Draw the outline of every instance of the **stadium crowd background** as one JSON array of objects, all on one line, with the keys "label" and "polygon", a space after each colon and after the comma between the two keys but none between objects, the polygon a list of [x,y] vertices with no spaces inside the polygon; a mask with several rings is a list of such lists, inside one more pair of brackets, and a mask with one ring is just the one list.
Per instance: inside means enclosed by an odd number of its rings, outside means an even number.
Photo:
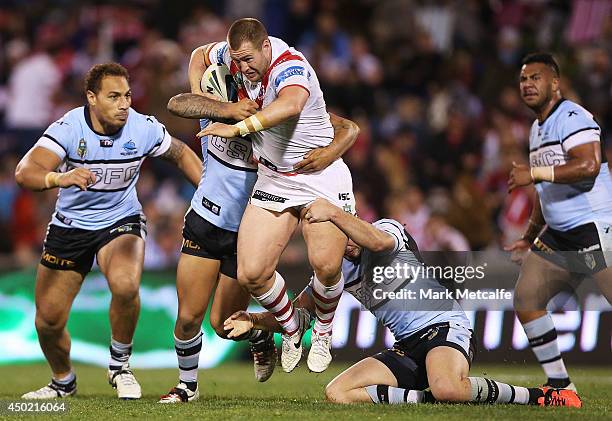
[{"label": "stadium crowd background", "polygon": [[[612,0],[545,1],[462,0],[264,0],[186,1],[176,2],[148,0],[113,2],[97,6],[93,2],[25,0],[3,0],[0,6],[0,270],[34,266],[38,260],[47,224],[55,204],[56,190],[34,193],[19,189],[12,173],[20,157],[36,142],[48,124],[84,102],[82,77],[91,65],[114,59],[130,70],[134,109],[155,116],[177,137],[199,150],[196,121],[177,118],[166,112],[168,98],[188,89],[187,64],[193,47],[225,38],[228,26],[236,17],[260,17],[270,32],[304,52],[317,71],[329,110],[358,122],[361,136],[345,157],[353,176],[359,215],[370,222],[384,215],[404,222],[423,250],[477,250],[499,247],[521,236],[531,210],[532,192],[524,188],[507,195],[506,181],[512,162],[527,162],[528,130],[535,116],[520,100],[517,80],[522,55],[535,50],[553,51],[561,64],[563,95],[584,105],[601,124],[611,157],[609,129],[612,125]],[[148,220],[145,266],[149,270],[174,266],[178,258],[183,217],[194,189],[162,161],[153,159],[145,162],[137,189]],[[303,250],[294,245],[284,255],[285,261],[304,258]]]}]

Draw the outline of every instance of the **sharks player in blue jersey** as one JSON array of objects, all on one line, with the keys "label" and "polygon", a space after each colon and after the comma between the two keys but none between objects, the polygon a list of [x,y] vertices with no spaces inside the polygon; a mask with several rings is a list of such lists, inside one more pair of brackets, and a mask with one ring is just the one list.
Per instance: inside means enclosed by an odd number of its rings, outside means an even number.
[{"label": "sharks player in blue jersey", "polygon": [[161,157],[175,164],[195,186],[203,167],[196,154],[183,143],[172,137],[154,117],[140,114],[131,108],[131,93],[127,69],[116,63],[94,65],[85,76],[86,106],[71,110],[48,128],[34,146],[18,164],[15,175],[19,186],[36,191],[59,188],[57,204],[44,241],[44,249],[37,273],[35,294],[36,308],[35,323],[41,348],[52,370],[52,381],[41,389],[24,394],[24,399],[44,399],[69,396],[76,393],[76,378],[70,362],[70,338],[66,325],[72,303],[95,259],[107,280],[112,296],[110,307],[111,340],[108,379],[121,399],[137,399],[141,397],[141,388],[129,368],[132,340],[140,309],[139,288],[144,256],[145,221],[135,188],[142,162],[148,157]]},{"label": "sharks player in blue jersey", "polygon": [[[419,291],[428,291],[442,295],[447,289],[435,279],[420,275],[412,276],[410,270],[398,270],[394,268],[421,268],[424,263],[414,240],[399,222],[384,218],[370,225],[323,199],[318,199],[308,207],[305,216],[310,223],[331,221],[350,237],[342,267],[344,278],[344,290],[352,295],[385,326],[390,329],[396,341],[393,347],[360,361],[340,374],[327,385],[325,393],[328,400],[337,403],[354,403],[399,404],[441,401],[456,402],[530,404],[544,406],[581,406],[580,398],[572,391],[547,388],[528,388],[510,385],[487,378],[468,376],[475,349],[473,334],[468,319],[458,303],[452,299],[437,300],[392,298],[386,299],[376,289],[401,296],[413,292],[415,297],[419,297]],[[229,336],[242,335],[254,328],[280,332],[280,327],[271,313],[247,313],[243,311],[231,316],[224,324]],[[312,282],[294,301],[300,314],[314,312]]]},{"label": "sharks player in blue jersey", "polygon": [[[179,368],[179,383],[159,399],[159,403],[180,403],[192,401],[199,397],[197,378],[199,357],[203,341],[201,327],[204,316],[212,297],[210,323],[220,337],[226,337],[222,322],[236,311],[246,309],[252,296],[237,282],[237,239],[240,222],[257,178],[257,164],[252,158],[251,139],[240,137],[227,139],[215,136],[201,138],[204,170],[198,187],[185,218],[182,251],[177,270],[178,313],[174,333],[174,338]],[[257,104],[247,98],[237,102],[221,102],[201,90],[201,74],[194,78],[190,76],[192,93],[179,94],[170,100],[168,107],[174,114],[187,118],[205,118],[199,121],[202,129],[212,121],[221,119],[241,120],[257,112]],[[334,138],[330,146],[313,150],[305,159],[297,164],[295,170],[303,172],[320,171],[341,156],[354,142],[358,133],[357,124],[331,114],[331,121],[334,128]],[[235,340],[248,339],[255,362],[255,376],[258,381],[266,381],[272,373],[276,362],[276,351],[272,334],[260,331],[254,331]],[[227,99],[237,100],[231,97],[233,83],[229,81]]]},{"label": "sharks player in blue jersey", "polygon": [[[589,276],[593,277],[608,301],[612,303],[612,180],[605,153],[600,127],[589,112],[579,105],[561,96],[559,66],[550,54],[538,53],[525,57],[520,74],[520,93],[525,104],[535,112],[537,119],[532,126],[529,139],[530,165],[514,165],[508,184],[510,189],[535,184],[537,197],[526,234],[506,249],[513,252],[513,260],[522,261],[522,267],[515,291],[514,304],[517,315],[523,326],[533,351],[548,377],[546,385],[574,389],[560,354],[555,326],[546,308],[548,301],[562,289],[567,282]],[[535,253],[526,254],[530,247]]]}]

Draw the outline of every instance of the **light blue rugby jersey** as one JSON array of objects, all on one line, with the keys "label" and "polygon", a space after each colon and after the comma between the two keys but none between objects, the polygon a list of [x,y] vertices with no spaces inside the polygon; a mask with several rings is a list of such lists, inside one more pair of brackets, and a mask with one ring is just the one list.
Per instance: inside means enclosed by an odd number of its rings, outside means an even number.
[{"label": "light blue rugby jersey", "polygon": [[35,145],[51,150],[64,161],[60,171],[65,172],[78,167],[87,168],[96,175],[96,182],[83,192],[76,186],[60,189],[51,224],[63,227],[95,230],[107,227],[128,216],[140,214],[142,210],[135,188],[142,162],[149,156],[158,156],[167,151],[171,143],[171,138],[165,127],[153,117],[141,114],[130,108],[125,126],[112,136],[94,132],[87,107],[79,107],[68,112],[60,119],[50,125]]},{"label": "light blue rugby jersey", "polygon": [[[213,136],[201,137],[203,164],[203,173],[197,189],[191,201],[191,208],[199,215],[216,226],[227,230],[237,232],[245,209],[257,178],[257,165],[252,159],[252,150],[251,141],[247,138],[238,137],[229,139]],[[209,125],[209,120],[203,119],[199,123],[202,129]]]},{"label": "light blue rugby jersey", "polygon": [[[590,180],[571,184],[540,182],[535,185],[538,192],[543,215],[548,226],[556,230],[565,231],[587,223],[597,221],[612,222],[612,181],[602,145],[602,160],[600,171],[594,182]],[[601,129],[588,111],[572,101],[562,99],[555,107],[543,123],[536,120],[531,127],[530,136],[530,166],[534,167],[564,165],[569,159],[568,151],[577,146],[594,141],[601,142]]]},{"label": "light blue rugby jersey", "polygon": [[[384,302],[378,302],[373,296],[373,290],[382,284],[373,282],[375,267],[396,267],[396,265],[422,267],[420,260],[417,256],[418,250],[413,251],[410,247],[416,247],[416,243],[411,242],[402,225],[397,221],[390,219],[381,219],[372,224],[377,228],[391,235],[395,240],[395,247],[389,251],[374,253],[364,248],[358,263],[343,258],[342,271],[345,283],[344,289],[352,295],[366,308],[370,310],[377,320],[389,329],[397,341],[401,340],[426,327],[436,323],[455,322],[470,330],[470,323],[458,302],[450,299],[446,300],[396,300]],[[415,291],[417,298],[421,289],[430,289],[437,292],[442,292],[446,290],[436,279],[419,277],[411,284],[400,270],[399,276],[386,277],[382,283],[388,285],[384,290],[389,291],[397,291],[401,289]]]}]

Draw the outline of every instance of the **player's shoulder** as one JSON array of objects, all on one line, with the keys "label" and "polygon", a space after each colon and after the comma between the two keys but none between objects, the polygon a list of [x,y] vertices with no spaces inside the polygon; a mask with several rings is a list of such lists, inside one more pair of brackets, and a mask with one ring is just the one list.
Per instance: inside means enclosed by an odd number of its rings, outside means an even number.
[{"label": "player's shoulder", "polygon": [[141,113],[130,107],[129,111],[128,124],[141,127],[145,129],[155,129],[156,127],[163,126],[157,119],[155,116]]},{"label": "player's shoulder", "polygon": [[571,123],[575,121],[586,121],[595,123],[593,115],[585,108],[579,104],[568,99],[564,99],[559,105],[553,114],[556,114],[556,119],[558,124]]},{"label": "player's shoulder", "polygon": [[566,137],[577,131],[588,129],[594,129],[599,130],[600,128],[593,116],[589,111],[577,103],[570,100],[565,99],[558,106],[554,113],[556,118],[551,123],[555,125],[560,132],[560,136]]},{"label": "player's shoulder", "polygon": [[[74,137],[79,136],[83,132],[82,125],[85,124],[85,107],[77,107],[67,112],[61,117],[49,125],[45,133],[48,135],[56,134],[62,137]],[[62,140],[68,140],[67,138]]]}]

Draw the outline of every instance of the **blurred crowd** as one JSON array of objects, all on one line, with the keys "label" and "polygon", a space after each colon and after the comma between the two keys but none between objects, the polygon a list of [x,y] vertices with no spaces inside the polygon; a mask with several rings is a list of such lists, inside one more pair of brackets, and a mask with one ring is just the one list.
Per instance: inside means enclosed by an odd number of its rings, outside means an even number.
[{"label": "blurred crowd", "polygon": [[[562,66],[562,95],[583,104],[596,117],[610,146],[612,79],[612,1],[608,0],[431,0],[270,0],[180,1],[132,0],[102,2],[61,0],[50,3],[40,0],[4,0],[0,5],[0,269],[29,266],[36,263],[57,192],[32,193],[17,188],[13,173],[16,164],[52,121],[85,102],[81,79],[91,65],[115,59],[130,70],[134,109],[158,117],[172,134],[199,150],[196,121],[177,118],[166,112],[168,98],[188,89],[187,68],[190,52],[199,45],[224,39],[229,25],[236,18],[250,16],[263,20],[271,35],[280,37],[304,53],[317,72],[329,110],[356,121],[361,129],[360,137],[345,158],[352,171],[359,215],[369,221],[388,216],[403,222],[423,250],[479,250],[499,247],[519,237],[525,228],[534,197],[530,188],[507,193],[506,179],[513,162],[526,163],[528,150],[528,130],[535,117],[519,98],[518,77],[521,57],[532,51],[553,51]],[[170,267],[177,262],[184,213],[194,189],[164,162],[152,159],[145,162],[137,189],[148,220],[146,268]]]}]

